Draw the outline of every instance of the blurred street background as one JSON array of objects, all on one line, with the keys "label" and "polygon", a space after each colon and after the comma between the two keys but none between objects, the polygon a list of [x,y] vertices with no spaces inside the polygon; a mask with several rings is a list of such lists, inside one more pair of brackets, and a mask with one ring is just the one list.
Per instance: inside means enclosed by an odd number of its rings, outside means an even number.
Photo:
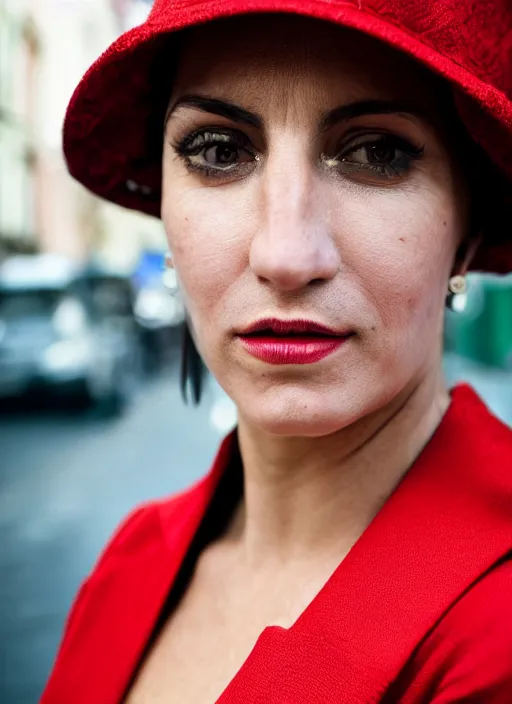
[{"label": "blurred street background", "polygon": [[[151,0],[0,0],[0,704],[36,704],[47,678],[73,596],[118,522],[136,503],[181,489],[206,472],[221,437],[237,423],[234,406],[212,379],[208,379],[204,402],[197,408],[182,404],[179,386],[179,353],[184,310],[173,273],[163,271],[165,243],[161,222],[122,209],[91,196],[68,176],[61,152],[61,129],[65,109],[74,87],[88,66],[120,33],[145,20]],[[449,384],[469,380],[497,415],[512,426],[512,278],[471,276],[469,292],[457,298],[447,317],[444,367]]]}]

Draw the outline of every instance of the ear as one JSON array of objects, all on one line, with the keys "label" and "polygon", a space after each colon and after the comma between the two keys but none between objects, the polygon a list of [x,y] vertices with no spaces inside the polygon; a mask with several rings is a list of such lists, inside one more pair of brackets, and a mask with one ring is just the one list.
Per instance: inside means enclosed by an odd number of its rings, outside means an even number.
[{"label": "ear", "polygon": [[480,232],[478,235],[467,238],[458,249],[452,273],[452,275],[460,275],[465,276],[478,249],[482,243],[483,237]]}]

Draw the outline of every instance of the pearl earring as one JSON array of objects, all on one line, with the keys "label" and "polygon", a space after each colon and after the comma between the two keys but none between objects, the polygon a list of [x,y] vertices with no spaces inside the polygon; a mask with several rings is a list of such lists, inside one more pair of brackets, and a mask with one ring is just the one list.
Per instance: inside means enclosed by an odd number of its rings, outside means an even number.
[{"label": "pearl earring", "polygon": [[457,275],[450,278],[448,285],[448,293],[446,299],[446,304],[449,309],[455,312],[459,312],[464,309],[465,304],[464,297],[459,298],[460,295],[466,293],[467,289],[467,285],[466,278],[461,275]]},{"label": "pearl earring", "polygon": [[448,286],[449,292],[454,295],[457,295],[465,293],[467,289],[467,284],[465,276],[461,275],[457,275],[450,278]]}]

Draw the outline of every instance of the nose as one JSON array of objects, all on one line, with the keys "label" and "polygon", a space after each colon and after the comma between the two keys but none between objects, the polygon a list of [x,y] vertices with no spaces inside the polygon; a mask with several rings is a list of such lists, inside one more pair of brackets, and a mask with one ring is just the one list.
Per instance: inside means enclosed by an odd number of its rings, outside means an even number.
[{"label": "nose", "polygon": [[286,165],[267,162],[259,184],[259,216],[257,230],[251,242],[249,261],[251,269],[258,278],[282,291],[289,292],[301,289],[311,284],[332,279],[340,268],[340,255],[329,228],[328,205],[321,192],[322,187],[309,164],[303,163],[298,166],[297,158],[291,158],[288,151]]}]

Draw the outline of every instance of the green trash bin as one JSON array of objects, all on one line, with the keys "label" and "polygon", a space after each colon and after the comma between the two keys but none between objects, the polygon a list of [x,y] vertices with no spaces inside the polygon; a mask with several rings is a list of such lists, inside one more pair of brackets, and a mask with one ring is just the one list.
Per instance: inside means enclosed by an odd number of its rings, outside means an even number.
[{"label": "green trash bin", "polygon": [[485,305],[481,323],[480,335],[482,339],[482,361],[486,364],[504,369],[512,369],[512,276],[494,277],[488,276],[483,280]]}]

